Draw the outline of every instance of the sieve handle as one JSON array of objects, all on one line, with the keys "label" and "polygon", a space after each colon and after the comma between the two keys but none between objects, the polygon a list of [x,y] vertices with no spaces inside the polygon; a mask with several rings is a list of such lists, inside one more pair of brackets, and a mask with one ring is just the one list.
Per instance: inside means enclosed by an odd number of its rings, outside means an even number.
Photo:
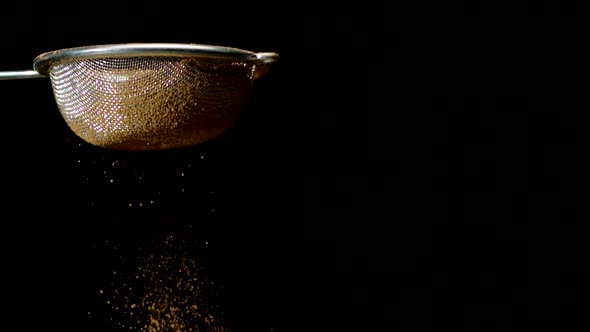
[{"label": "sieve handle", "polygon": [[39,78],[46,77],[46,75],[43,75],[38,72],[34,70],[23,70],[21,71],[3,71],[5,72],[0,71],[0,80],[11,80],[18,79]]}]

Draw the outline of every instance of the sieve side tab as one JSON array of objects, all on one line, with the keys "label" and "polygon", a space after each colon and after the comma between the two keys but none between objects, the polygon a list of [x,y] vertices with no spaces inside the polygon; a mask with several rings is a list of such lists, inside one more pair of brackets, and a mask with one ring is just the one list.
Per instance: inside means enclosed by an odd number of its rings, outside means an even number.
[{"label": "sieve side tab", "polygon": [[255,55],[257,59],[258,60],[263,63],[270,63],[275,62],[279,60],[279,56],[277,53],[271,52],[259,52],[261,53],[256,53]]},{"label": "sieve side tab", "polygon": [[253,58],[255,58],[256,63],[254,66],[253,79],[257,79],[264,76],[269,72],[271,63],[275,62],[279,60],[279,54],[272,52],[263,52],[259,53],[253,54]]}]

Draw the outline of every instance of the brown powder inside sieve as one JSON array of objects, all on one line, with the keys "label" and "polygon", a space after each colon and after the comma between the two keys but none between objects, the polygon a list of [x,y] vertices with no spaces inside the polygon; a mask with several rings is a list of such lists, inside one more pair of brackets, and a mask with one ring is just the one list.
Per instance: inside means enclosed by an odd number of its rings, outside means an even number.
[{"label": "brown powder inside sieve", "polygon": [[[87,142],[97,146],[118,150],[157,150],[194,145],[216,137],[229,128],[236,120],[245,105],[252,83],[252,66],[242,63],[232,63],[194,59],[165,58],[161,59],[146,58],[129,60],[144,67],[120,68],[113,69],[113,64],[88,75],[79,75],[74,79],[83,76],[88,82],[67,85],[67,88],[75,87],[79,89],[68,94],[72,101],[67,106],[58,99],[58,106],[65,120],[74,133]],[[96,65],[86,60],[77,62],[76,66],[85,70],[95,70]],[[54,89],[59,92],[60,85],[54,83]],[[146,62],[152,67],[145,69]],[[108,74],[109,82],[103,78]]]}]

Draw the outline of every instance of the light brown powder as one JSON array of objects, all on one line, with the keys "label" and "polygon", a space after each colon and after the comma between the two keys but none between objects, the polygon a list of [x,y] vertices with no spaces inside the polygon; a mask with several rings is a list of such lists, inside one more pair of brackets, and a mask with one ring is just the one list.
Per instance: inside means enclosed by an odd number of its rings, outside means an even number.
[{"label": "light brown powder", "polygon": [[131,272],[113,271],[113,280],[109,287],[99,290],[99,295],[112,312],[111,319],[115,325],[131,330],[142,332],[231,332],[230,328],[223,318],[223,313],[219,306],[215,281],[210,278],[192,243],[171,235],[162,240],[149,242],[142,246],[141,252],[137,259],[137,265]]},{"label": "light brown powder", "polygon": [[146,58],[83,60],[54,66],[51,73],[52,82],[60,112],[73,132],[84,140],[96,146],[119,150],[156,150],[194,145],[214,138],[232,126],[246,103],[252,83],[252,67],[243,63],[204,62],[196,59],[164,58]]}]

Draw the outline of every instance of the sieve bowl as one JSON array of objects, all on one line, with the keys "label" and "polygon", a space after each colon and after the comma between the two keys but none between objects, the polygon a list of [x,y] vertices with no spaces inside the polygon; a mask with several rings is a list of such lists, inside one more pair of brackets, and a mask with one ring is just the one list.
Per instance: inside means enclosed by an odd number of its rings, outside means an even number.
[{"label": "sieve bowl", "polygon": [[70,129],[79,137],[91,145],[114,150],[161,150],[195,145],[215,138],[232,126],[246,105],[255,80],[267,74],[271,64],[279,59],[279,55],[272,52],[254,52],[232,47],[198,44],[154,43],[128,43],[85,46],[62,49],[41,54],[33,60],[33,70],[0,72],[0,80],[49,77],[57,108]]}]

